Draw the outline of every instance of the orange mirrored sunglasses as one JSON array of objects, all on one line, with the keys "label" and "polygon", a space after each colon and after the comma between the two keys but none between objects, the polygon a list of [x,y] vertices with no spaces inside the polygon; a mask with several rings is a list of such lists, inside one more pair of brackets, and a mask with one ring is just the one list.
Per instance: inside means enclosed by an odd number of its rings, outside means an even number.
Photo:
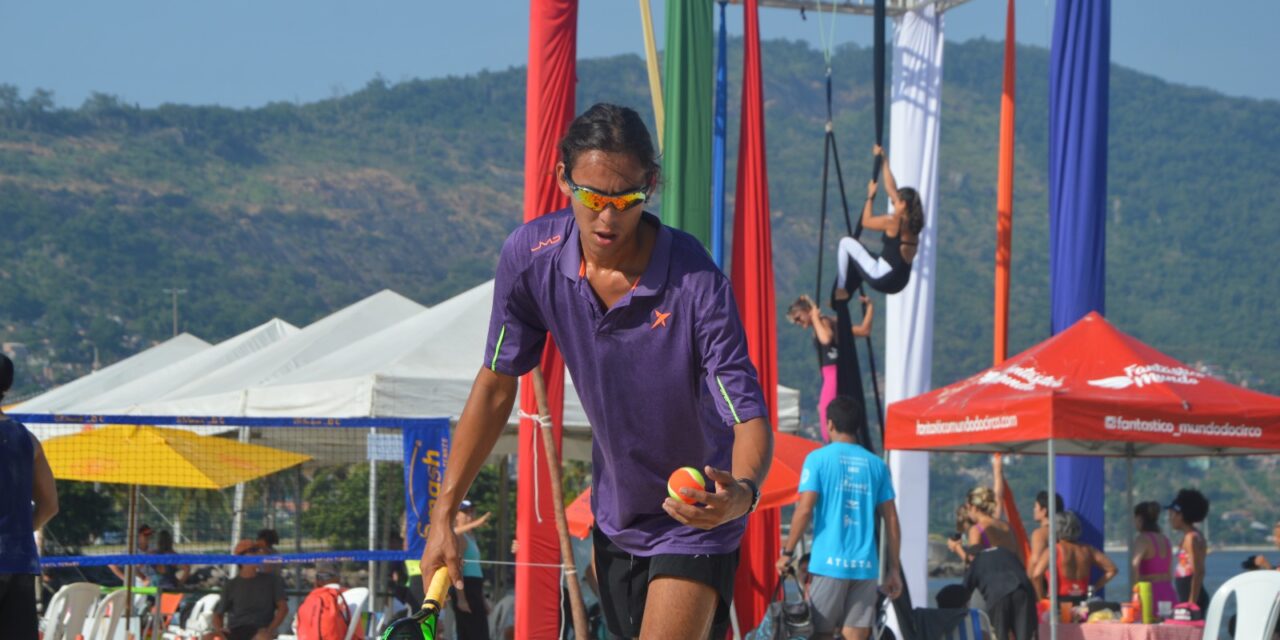
[{"label": "orange mirrored sunglasses", "polygon": [[578,185],[566,174],[565,180],[578,201],[592,211],[599,213],[609,206],[620,212],[647,201],[648,188],[630,189],[623,192],[608,194],[586,187]]}]

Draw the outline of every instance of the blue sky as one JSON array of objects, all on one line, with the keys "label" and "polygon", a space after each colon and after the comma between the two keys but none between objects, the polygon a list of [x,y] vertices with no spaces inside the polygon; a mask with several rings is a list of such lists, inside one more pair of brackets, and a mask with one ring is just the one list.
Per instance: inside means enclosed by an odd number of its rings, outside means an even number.
[{"label": "blue sky", "polygon": [[[18,86],[25,96],[38,87],[53,90],[59,106],[78,106],[93,90],[116,95],[129,102],[151,107],[166,102],[247,107],[275,101],[311,101],[357,90],[377,73],[392,81],[463,74],[522,65],[527,52],[528,3],[519,1],[389,0],[346,1],[322,0],[8,0],[0,4],[0,82]],[[1280,0],[1240,0],[1220,6],[1185,0],[1113,0],[1112,57],[1115,62],[1178,83],[1212,88],[1231,95],[1280,100],[1280,40],[1273,33],[1280,20]],[[579,56],[586,57],[642,52],[638,0],[583,0],[580,12]],[[1003,39],[1004,0],[974,0],[947,13],[948,40]],[[761,9],[762,37],[802,39],[818,44],[818,24],[812,12],[804,22],[795,11]],[[1052,26],[1053,0],[1021,0],[1018,5],[1018,41],[1048,47]],[[841,16],[836,24],[836,41],[868,43],[872,24],[865,17]],[[728,7],[732,32],[741,31],[741,7]],[[650,0],[660,25],[663,0]]]}]

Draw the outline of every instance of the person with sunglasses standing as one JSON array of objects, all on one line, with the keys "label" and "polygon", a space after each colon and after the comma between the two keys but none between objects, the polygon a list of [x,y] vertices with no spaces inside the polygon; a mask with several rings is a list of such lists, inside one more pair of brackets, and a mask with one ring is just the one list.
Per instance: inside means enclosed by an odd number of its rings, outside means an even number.
[{"label": "person with sunglasses standing", "polygon": [[[693,236],[666,226],[643,208],[657,186],[660,169],[650,134],[634,109],[599,103],[575,119],[560,143],[555,175],[571,206],[523,224],[507,238],[498,264],[486,355],[459,420],[441,492],[430,521],[449,523],[510,416],[519,377],[538,365],[548,333],[561,351],[593,430],[593,474],[594,550],[604,613],[610,632],[626,638],[722,638],[727,627],[739,542],[771,460],[772,436],[756,371],[751,362],[730,283]],[[446,565],[454,582],[462,580],[460,542],[448,527],[430,527],[421,564],[423,578]],[[713,491],[682,490],[700,506],[667,498],[667,476],[682,465],[703,469],[715,485]]]}]

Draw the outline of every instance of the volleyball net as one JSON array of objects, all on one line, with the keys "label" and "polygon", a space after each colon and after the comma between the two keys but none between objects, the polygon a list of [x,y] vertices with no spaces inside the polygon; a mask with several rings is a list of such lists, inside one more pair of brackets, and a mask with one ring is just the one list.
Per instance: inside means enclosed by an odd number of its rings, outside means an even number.
[{"label": "volleyball net", "polygon": [[[47,567],[90,567],[112,565],[193,565],[340,562],[396,562],[415,556],[404,535],[423,532],[448,456],[450,420],[377,418],[339,419],[78,415],[12,414],[38,437],[57,480],[60,512],[42,531],[42,563]],[[479,501],[497,506],[499,495],[484,495]],[[244,540],[257,541],[250,550]]]}]

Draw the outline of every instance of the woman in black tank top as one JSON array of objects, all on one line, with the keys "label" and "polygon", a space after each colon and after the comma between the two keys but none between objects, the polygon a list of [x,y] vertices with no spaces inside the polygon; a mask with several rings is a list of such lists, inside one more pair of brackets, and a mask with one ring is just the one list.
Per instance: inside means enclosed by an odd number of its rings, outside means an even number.
[{"label": "woman in black tank top", "polygon": [[893,214],[879,216],[873,215],[873,203],[878,187],[875,181],[869,181],[866,200],[862,212],[861,222],[863,230],[877,230],[882,232],[882,253],[877,256],[853,238],[844,238],[840,243],[838,255],[839,264],[837,288],[846,292],[853,291],[862,280],[879,291],[890,294],[900,292],[909,282],[912,264],[917,253],[918,239],[924,225],[923,205],[915,189],[905,187],[899,190],[892,175],[887,157],[880,146],[873,147],[873,154],[883,157],[883,168],[887,194],[894,207]]},{"label": "woman in black tank top", "polygon": [[[822,314],[816,304],[808,296],[802,295],[788,308],[787,317],[793,324],[813,330],[813,343],[817,352],[822,380],[818,403],[819,422],[823,440],[828,441],[826,414],[826,405],[837,395],[836,372],[839,351],[835,331],[837,322],[834,318]],[[860,337],[870,335],[874,308],[869,299],[861,297],[865,310],[861,325],[850,328],[853,336]]]}]

